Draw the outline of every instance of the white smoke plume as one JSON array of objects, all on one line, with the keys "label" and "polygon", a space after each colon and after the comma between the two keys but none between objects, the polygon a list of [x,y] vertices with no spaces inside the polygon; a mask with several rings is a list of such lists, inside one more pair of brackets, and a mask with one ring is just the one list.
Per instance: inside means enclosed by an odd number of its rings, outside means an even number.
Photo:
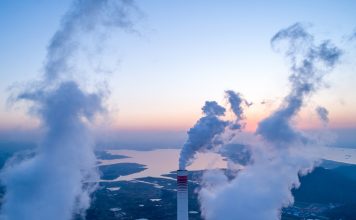
[{"label": "white smoke plume", "polygon": [[[93,149],[94,143],[90,128],[97,115],[106,112],[103,102],[106,94],[104,91],[94,92],[86,92],[76,79],[78,74],[75,63],[71,61],[78,51],[82,43],[82,36],[93,35],[99,29],[106,31],[113,27],[130,30],[132,25],[129,14],[136,8],[131,0],[75,0],[70,9],[63,18],[60,27],[53,37],[48,48],[43,78],[35,83],[17,96],[17,100],[26,100],[32,104],[30,112],[39,118],[44,132],[44,137],[33,155],[6,165],[1,174],[1,180],[5,188],[5,193],[0,218],[4,220],[67,220],[72,219],[74,215],[84,215],[91,202],[90,195],[95,189],[99,175],[96,168],[96,160]],[[84,79],[89,79],[88,74]]]},{"label": "white smoke plume", "polygon": [[315,159],[304,154],[303,149],[309,147],[312,141],[295,128],[292,121],[305,103],[306,99],[311,95],[321,86],[323,76],[337,64],[342,52],[329,41],[325,41],[316,46],[313,37],[309,34],[301,24],[298,23],[280,31],[272,38],[271,43],[274,49],[282,43],[287,47],[285,54],[291,63],[292,73],[289,78],[291,85],[291,91],[285,98],[279,109],[260,122],[256,131],[257,135],[254,140],[246,140],[247,144],[243,145],[250,148],[252,162],[246,165],[244,169],[240,171],[234,179],[223,181],[221,177],[218,184],[213,184],[209,182],[212,178],[203,177],[203,186],[199,193],[203,218],[209,220],[223,219],[228,220],[238,219],[251,220],[276,220],[281,219],[281,209],[293,203],[291,189],[300,186],[298,175],[307,173],[314,167]]},{"label": "white smoke plume", "polygon": [[[251,163],[252,163],[252,153],[250,147],[245,144],[241,143],[230,143],[223,145],[219,150],[219,154],[220,154],[227,159],[228,159],[228,162],[233,163],[237,165],[241,165],[245,166]],[[234,164],[230,164],[228,165],[232,165]]]},{"label": "white smoke plume", "polygon": [[194,159],[195,153],[209,149],[211,149],[214,145],[218,145],[220,141],[219,138],[216,138],[218,134],[224,133],[225,128],[229,123],[219,117],[224,116],[225,112],[225,108],[219,105],[214,101],[207,101],[202,109],[204,116],[198,120],[198,121],[188,132],[188,139],[184,145],[181,151],[179,161],[179,169],[184,169],[191,164]]},{"label": "white smoke plume", "polygon": [[228,136],[225,135],[223,139],[224,144],[219,147],[218,153],[227,159],[229,169],[234,172],[238,170],[240,165],[244,166],[252,162],[252,157],[251,152],[249,148],[246,144],[242,143],[230,143],[231,139],[235,138],[241,132],[242,132],[245,127],[245,122],[244,107],[249,107],[253,104],[244,99],[241,93],[230,90],[225,91],[226,97],[230,105],[230,107],[236,118],[235,120],[230,122],[229,130],[226,130],[225,133],[228,133]]},{"label": "white smoke plume", "polygon": [[[52,38],[48,48],[45,66],[45,80],[48,82],[55,81],[59,79],[68,79],[73,73],[75,66],[72,61],[72,59],[80,49],[82,38],[89,34],[93,34],[103,29],[107,30],[111,28],[118,27],[122,28],[128,31],[133,31],[133,22],[135,13],[131,13],[134,9],[137,13],[137,9],[133,1],[134,0],[74,0],[71,7],[61,20],[61,25]],[[100,44],[104,42],[94,42]]]},{"label": "white smoke plume", "polygon": [[240,93],[237,93],[231,90],[227,90],[226,92],[225,90],[226,95],[231,107],[232,112],[235,114],[236,118],[236,119],[235,123],[231,126],[229,127],[232,129],[236,129],[241,130],[245,125],[243,122],[244,118],[244,114],[243,105],[244,104],[249,107],[250,106],[253,104],[248,102],[244,99],[243,99]]},{"label": "white smoke plume", "polygon": [[326,126],[327,125],[329,121],[329,116],[328,118],[329,112],[325,107],[319,106],[314,110],[316,111],[318,115],[320,120],[322,121],[324,126]]},{"label": "white smoke plume", "polygon": [[[179,169],[185,169],[185,167],[190,165],[194,161],[194,157],[197,152],[201,152],[214,149],[217,151],[219,151],[218,147],[224,145],[223,137],[220,136],[220,134],[224,133],[226,129],[238,131],[244,127],[243,121],[244,117],[242,105],[246,105],[248,106],[252,105],[242,98],[241,94],[235,92],[231,90],[227,90],[225,93],[228,102],[232,111],[236,117],[236,120],[234,121],[225,120],[222,118],[225,114],[226,109],[218,104],[214,101],[207,101],[202,109],[204,116],[198,120],[198,121],[188,132],[188,139],[181,150],[179,162]],[[235,134],[230,132],[230,137],[227,139],[231,139]]]},{"label": "white smoke plume", "polygon": [[286,143],[293,141],[306,141],[305,137],[298,131],[295,130],[291,124],[291,120],[299,111],[302,107],[306,98],[314,93],[321,85],[322,80],[325,74],[331,71],[340,58],[341,52],[338,48],[332,45],[330,41],[325,41],[318,45],[314,44],[313,36],[309,34],[301,24],[297,23],[289,27],[278,32],[271,40],[272,47],[276,47],[281,43],[287,43],[287,48],[285,53],[291,64],[291,68],[292,74],[288,77],[291,84],[291,92],[286,96],[280,109],[267,118],[260,122],[256,133],[261,135],[264,139],[271,142]]}]

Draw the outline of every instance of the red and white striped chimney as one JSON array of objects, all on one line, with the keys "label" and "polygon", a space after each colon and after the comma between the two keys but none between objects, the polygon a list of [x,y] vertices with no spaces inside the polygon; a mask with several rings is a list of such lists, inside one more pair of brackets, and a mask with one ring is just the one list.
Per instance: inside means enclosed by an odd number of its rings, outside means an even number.
[{"label": "red and white striped chimney", "polygon": [[188,171],[186,170],[177,170],[177,220],[188,220]]}]

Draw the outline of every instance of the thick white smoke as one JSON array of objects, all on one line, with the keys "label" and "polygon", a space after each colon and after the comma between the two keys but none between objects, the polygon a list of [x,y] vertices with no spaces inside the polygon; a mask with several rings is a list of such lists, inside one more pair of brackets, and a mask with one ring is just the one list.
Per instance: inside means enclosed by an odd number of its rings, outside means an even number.
[{"label": "thick white smoke", "polygon": [[[134,20],[137,13],[132,13],[133,9],[137,12],[136,6],[132,0],[74,0],[71,7],[61,20],[61,25],[52,38],[48,48],[45,66],[45,75],[44,77],[47,82],[57,81],[61,79],[66,80],[70,77],[74,78],[72,74],[79,74],[75,70],[76,66],[72,58],[79,52],[83,39],[89,34],[95,35],[96,32],[100,33],[103,29],[107,31],[111,28],[119,27],[129,31],[133,31],[133,25],[132,20]],[[101,45],[103,42],[98,40],[95,44]]]},{"label": "thick white smoke", "polygon": [[[242,105],[250,105],[240,94],[235,92],[231,90],[227,90],[225,93],[228,102],[232,111],[236,117],[235,121],[226,120],[222,118],[225,114],[226,109],[214,101],[207,101],[202,109],[204,116],[198,120],[198,121],[188,132],[188,139],[184,145],[180,153],[179,164],[179,169],[184,169],[188,166],[194,161],[196,153],[214,149],[214,150],[219,151],[218,147],[223,146],[225,141],[226,137],[220,137],[221,134],[228,130],[240,131],[244,126],[243,121],[244,117],[243,112]],[[231,139],[235,134],[230,132],[229,131],[230,136],[226,139]]]},{"label": "thick white smoke", "polygon": [[181,150],[179,162],[179,169],[184,169],[192,163],[194,157],[197,152],[206,150],[211,149],[214,145],[218,145],[220,142],[218,135],[224,132],[225,128],[229,123],[219,117],[224,116],[226,109],[219,105],[214,101],[207,101],[202,109],[204,114],[204,115],[188,132],[188,139]]},{"label": "thick white smoke", "polygon": [[320,120],[322,121],[324,126],[326,126],[327,125],[329,121],[329,116],[328,118],[329,113],[327,109],[325,107],[319,106],[315,109],[318,115]]},{"label": "thick white smoke", "polygon": [[[131,0],[75,0],[70,9],[63,18],[59,29],[53,37],[48,47],[47,57],[44,70],[44,77],[18,95],[16,100],[27,100],[32,104],[30,112],[39,118],[45,135],[34,155],[13,163],[8,163],[1,174],[1,180],[6,189],[1,212],[1,219],[8,220],[67,220],[72,219],[74,215],[79,214],[83,215],[90,204],[90,194],[95,190],[99,175],[96,168],[96,160],[93,149],[94,145],[90,128],[96,116],[106,111],[102,101],[105,97],[103,92],[86,92],[76,79],[78,74],[75,63],[71,61],[78,51],[82,43],[82,37],[94,34],[99,29],[106,32],[112,27],[118,27],[127,30],[131,29],[130,10],[136,10]],[[88,74],[83,79],[89,79]],[[103,42],[95,42],[99,44]]]},{"label": "thick white smoke", "polygon": [[233,112],[236,117],[236,120],[231,127],[231,129],[235,129],[240,130],[246,125],[243,122],[244,117],[243,104],[247,105],[248,106],[252,105],[252,103],[248,103],[245,99],[242,98],[241,94],[235,92],[231,90],[227,90],[225,93],[230,104],[232,112]]},{"label": "thick white smoke", "polygon": [[291,119],[299,112],[303,105],[306,98],[314,93],[321,85],[322,80],[325,74],[332,70],[335,65],[340,58],[341,52],[338,48],[332,45],[330,41],[323,41],[320,45],[315,45],[313,37],[305,30],[301,24],[298,23],[280,31],[272,38],[271,43],[274,48],[283,43],[287,43],[287,48],[285,53],[291,64],[291,68],[292,74],[288,77],[291,84],[291,92],[286,96],[280,109],[275,112],[270,116],[259,123],[256,133],[261,135],[264,139],[271,142],[286,143],[297,141],[305,141],[305,137],[300,132],[295,130],[291,124]]},{"label": "thick white smoke", "polygon": [[98,174],[95,168],[96,159],[93,150],[93,141],[86,123],[92,120],[95,115],[103,110],[101,97],[97,94],[89,94],[81,91],[75,82],[64,82],[51,91],[22,94],[21,97],[36,102],[36,112],[42,121],[46,134],[35,156],[20,163],[10,165],[2,172],[2,181],[6,188],[5,201],[2,210],[2,219],[71,219],[74,211],[79,213],[84,211],[90,206],[90,194],[95,188],[95,183],[98,179]]},{"label": "thick white smoke", "polygon": [[300,186],[298,174],[305,174],[313,168],[316,159],[304,154],[303,149],[310,147],[313,141],[301,132],[297,130],[293,124],[293,119],[298,113],[304,104],[306,99],[320,87],[323,76],[333,68],[341,56],[341,51],[330,43],[330,41],[325,41],[316,46],[313,38],[299,22],[278,32],[271,40],[273,48],[282,45],[287,46],[285,53],[291,64],[292,73],[289,78],[291,85],[291,91],[285,98],[280,108],[259,123],[254,139],[245,140],[244,146],[248,148],[251,155],[249,161],[231,182],[218,177],[218,183],[212,184],[213,179],[207,174],[203,176],[203,186],[199,193],[202,214],[205,219],[212,220],[220,219],[229,220],[237,219],[252,220],[276,220],[281,218],[281,209],[293,203],[293,197],[290,189]]}]

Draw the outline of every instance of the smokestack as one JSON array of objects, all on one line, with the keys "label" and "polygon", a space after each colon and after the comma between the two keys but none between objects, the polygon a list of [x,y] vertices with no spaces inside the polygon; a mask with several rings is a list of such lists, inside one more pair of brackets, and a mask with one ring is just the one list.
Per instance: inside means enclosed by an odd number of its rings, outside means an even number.
[{"label": "smokestack", "polygon": [[177,220],[188,220],[188,171],[186,170],[177,170]]}]

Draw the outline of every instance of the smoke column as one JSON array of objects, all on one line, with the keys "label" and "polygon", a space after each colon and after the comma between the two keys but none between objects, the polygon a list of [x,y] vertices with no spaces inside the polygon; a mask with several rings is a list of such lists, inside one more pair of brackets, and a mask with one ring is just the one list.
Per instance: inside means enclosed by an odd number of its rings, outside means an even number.
[{"label": "smoke column", "polygon": [[291,64],[291,74],[289,78],[291,85],[291,90],[279,108],[268,117],[260,122],[256,131],[256,140],[246,140],[251,143],[247,145],[252,153],[253,162],[240,171],[232,181],[221,178],[214,184],[212,179],[203,175],[203,187],[199,192],[202,214],[205,219],[210,220],[220,219],[229,220],[237,219],[252,220],[276,220],[281,218],[281,209],[293,203],[293,197],[290,189],[300,186],[298,174],[304,174],[310,171],[313,167],[315,159],[303,154],[303,148],[310,147],[311,140],[293,126],[293,119],[305,103],[306,98],[313,94],[322,84],[323,77],[327,72],[331,71],[341,56],[341,51],[328,41],[324,41],[320,44],[316,45],[313,38],[301,24],[297,23],[278,32],[271,40],[272,47],[278,50],[277,46],[286,46],[285,54]]},{"label": "smoke column", "polygon": [[328,124],[329,120],[328,116],[329,112],[328,111],[325,107],[319,106],[314,110],[317,112],[317,113],[320,119],[323,123],[324,127],[325,126]]},{"label": "smoke column", "polygon": [[[214,101],[207,101],[202,109],[204,116],[198,120],[198,121],[188,132],[188,139],[181,150],[179,162],[179,170],[177,170],[177,220],[188,220],[188,172],[185,168],[191,164],[194,161],[196,153],[216,149],[224,145],[223,137],[219,136],[228,128],[235,131],[240,130],[245,125],[241,123],[244,118],[243,113],[242,104],[252,105],[242,98],[240,94],[228,89],[225,93],[231,109],[236,117],[235,121],[222,120],[225,113],[225,108],[219,105]],[[241,146],[239,152],[228,158],[231,160],[245,161],[249,160],[249,152],[245,150],[244,146]],[[217,152],[224,155],[227,151]],[[235,135],[232,135],[229,139]]]},{"label": "smoke column", "polygon": [[[229,128],[229,130],[233,130],[240,131],[244,126],[243,121],[244,117],[242,105],[250,106],[253,103],[249,103],[244,99],[242,98],[241,94],[235,92],[231,90],[225,91],[226,97],[232,111],[236,117],[236,121],[231,121],[225,120],[221,118],[225,115],[226,109],[218,104],[214,101],[207,101],[202,109],[204,116],[198,120],[198,121],[188,132],[188,139],[181,150],[179,162],[179,169],[183,170],[193,162],[195,154],[198,152],[200,152],[213,149],[224,144],[223,138],[219,136],[224,133],[226,128]],[[230,138],[232,138],[233,134]]]},{"label": "smoke column", "polygon": [[244,111],[242,105],[242,104],[246,104],[248,106],[252,105],[252,103],[248,103],[247,101],[242,98],[241,94],[235,92],[231,90],[227,90],[225,93],[230,104],[232,112],[235,114],[236,118],[236,122],[231,126],[229,127],[232,129],[237,129],[239,130],[241,129],[246,125],[241,123],[244,118]]},{"label": "smoke column", "polygon": [[1,219],[8,220],[67,220],[72,219],[74,215],[79,214],[83,215],[90,204],[90,194],[96,189],[96,181],[100,178],[96,169],[96,160],[93,149],[94,143],[90,130],[91,125],[97,115],[105,112],[103,101],[105,97],[105,92],[86,92],[75,79],[78,78],[75,63],[71,61],[80,49],[82,36],[94,35],[98,29],[106,31],[113,27],[123,28],[128,31],[132,25],[129,18],[129,12],[135,9],[131,0],[76,0],[62,19],[60,27],[53,37],[48,48],[43,78],[34,83],[17,96],[17,100],[27,100],[32,104],[30,112],[39,118],[44,132],[44,136],[34,156],[27,157],[23,160],[7,164],[1,174],[1,180],[6,189],[1,212]]},{"label": "smoke column", "polygon": [[274,48],[283,41],[287,41],[288,47],[285,53],[291,64],[292,75],[289,76],[289,80],[292,86],[290,94],[285,98],[281,108],[260,123],[257,130],[257,134],[259,134],[268,141],[273,142],[284,143],[292,141],[301,141],[305,138],[291,126],[291,120],[299,111],[303,105],[306,97],[312,94],[320,87],[323,76],[333,68],[339,59],[341,51],[330,43],[330,41],[325,41],[318,45],[314,45],[313,36],[306,32],[302,25],[298,23],[290,27],[280,31],[272,38],[271,43]]},{"label": "smoke column", "polygon": [[[251,151],[245,144],[241,143],[228,143],[241,132],[242,132],[245,126],[244,118],[245,120],[244,111],[244,107],[249,107],[253,104],[245,100],[240,93],[230,90],[225,91],[226,97],[230,105],[230,107],[236,118],[235,121],[230,122],[229,130],[224,131],[229,134],[223,138],[224,144],[219,147],[218,153],[227,159],[227,163],[229,171],[236,172],[239,168],[238,164],[244,166],[251,163],[252,159]],[[213,171],[215,175],[219,171]],[[206,173],[206,177],[210,175],[209,173]]]},{"label": "smoke column", "polygon": [[188,132],[188,139],[181,150],[179,162],[179,170],[185,170],[186,166],[189,166],[192,162],[196,153],[203,150],[211,149],[214,145],[219,144],[219,140],[215,138],[219,134],[223,132],[228,124],[228,122],[221,119],[220,116],[224,116],[226,109],[219,105],[214,101],[207,101],[202,109],[204,116],[198,120],[198,121]]}]

